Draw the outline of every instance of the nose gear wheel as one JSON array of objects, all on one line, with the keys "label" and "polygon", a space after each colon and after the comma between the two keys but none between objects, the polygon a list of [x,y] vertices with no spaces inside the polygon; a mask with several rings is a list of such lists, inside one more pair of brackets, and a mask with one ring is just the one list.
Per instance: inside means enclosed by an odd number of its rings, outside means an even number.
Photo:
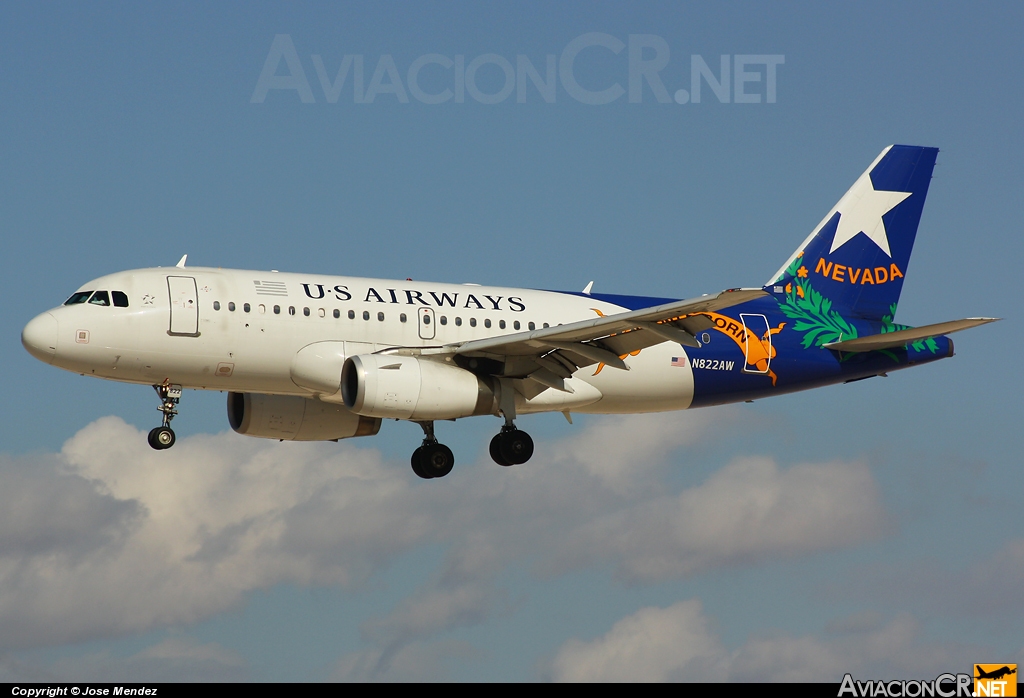
[{"label": "nose gear wheel", "polygon": [[176,437],[172,429],[168,427],[156,427],[149,432],[148,439],[149,445],[156,450],[163,450],[171,447],[175,443]]}]

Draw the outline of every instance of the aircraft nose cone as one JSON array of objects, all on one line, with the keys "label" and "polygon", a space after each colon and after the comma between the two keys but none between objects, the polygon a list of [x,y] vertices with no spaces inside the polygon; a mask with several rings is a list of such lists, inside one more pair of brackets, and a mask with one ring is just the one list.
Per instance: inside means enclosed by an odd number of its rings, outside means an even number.
[{"label": "aircraft nose cone", "polygon": [[52,362],[56,352],[58,335],[58,323],[55,317],[50,313],[43,313],[31,320],[24,328],[22,334],[22,343],[26,350],[36,358],[48,364]]}]

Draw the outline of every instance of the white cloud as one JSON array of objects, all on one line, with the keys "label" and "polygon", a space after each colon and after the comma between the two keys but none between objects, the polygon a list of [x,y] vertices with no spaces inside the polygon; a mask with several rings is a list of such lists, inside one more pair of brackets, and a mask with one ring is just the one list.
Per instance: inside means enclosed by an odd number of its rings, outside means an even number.
[{"label": "white cloud", "polygon": [[[66,444],[61,459],[68,474],[46,476],[62,484],[63,499],[77,516],[56,543],[24,542],[0,551],[0,642],[8,648],[67,642],[169,624],[190,623],[238,603],[243,592],[284,582],[304,584],[347,584],[360,581],[395,554],[423,538],[426,526],[406,525],[427,514],[421,493],[413,493],[404,472],[382,464],[376,452],[347,446],[329,449],[321,445],[267,443],[227,434],[182,439],[173,451],[155,452],[146,446],[144,435],[116,418],[103,418],[84,429]],[[33,483],[11,476],[9,467],[3,473],[4,482],[31,493]],[[107,533],[106,543],[97,547],[94,536],[76,530],[92,528]],[[48,506],[35,513],[36,518],[61,517],[61,510]],[[88,513],[99,507],[107,514]]]},{"label": "white cloud", "polygon": [[411,596],[361,627],[367,651],[350,655],[339,676],[395,677],[431,653],[419,646],[457,628],[483,623],[507,602],[499,581],[505,568],[539,563],[553,573],[588,565],[611,565],[632,581],[654,580],[783,555],[793,555],[856,542],[876,533],[879,507],[869,471],[861,464],[798,465],[785,470],[762,458],[736,461],[698,486],[678,491],[665,477],[670,452],[695,443],[721,419],[720,411],[700,413],[598,418],[565,441],[541,445],[530,464],[508,469],[492,465],[461,466],[444,481],[420,482],[405,464],[388,463],[361,442],[298,444],[249,439],[230,433],[182,438],[170,452],[149,450],[144,434],[114,417],[103,418],[81,430],[57,456],[10,458],[0,462],[0,501],[11,505],[0,514],[7,528],[0,535],[0,651],[61,644],[197,622],[241,604],[248,592],[281,584],[351,586],[362,583],[402,553],[427,544],[447,547],[447,561]]},{"label": "white cloud", "polygon": [[676,449],[694,444],[717,433],[733,421],[734,410],[726,408],[696,412],[626,415],[601,419],[581,433],[574,434],[552,445],[546,457],[554,467],[567,469],[576,474],[583,474],[617,494],[635,494],[662,484],[660,476],[667,463],[666,457]]},{"label": "white cloud", "polygon": [[564,644],[552,662],[551,675],[557,681],[580,682],[662,682],[684,678],[692,680],[712,680],[724,678],[725,650],[711,630],[698,600],[680,601],[667,608],[643,608],[617,622],[606,635],[590,642],[573,639]]},{"label": "white cloud", "polygon": [[215,643],[201,644],[193,638],[177,636],[168,638],[127,657],[118,657],[106,652],[95,652],[79,656],[60,658],[44,667],[29,661],[0,660],[0,680],[11,681],[33,680],[39,682],[78,681],[131,683],[136,682],[235,682],[253,679],[245,658]]},{"label": "white cloud", "polygon": [[82,476],[61,471],[61,460],[53,456],[33,457],[16,460],[0,455],[0,470],[4,483],[0,490],[0,554],[7,556],[27,556],[61,554],[79,556],[122,539],[146,513],[137,501],[119,500]]},{"label": "white cloud", "polygon": [[575,638],[564,643],[550,664],[549,674],[555,681],[651,681],[838,682],[847,671],[861,679],[932,678],[945,671],[962,671],[968,664],[963,657],[983,656],[984,649],[935,643],[923,637],[918,623],[906,613],[884,622],[847,624],[846,632],[794,637],[781,633],[751,638],[734,651],[727,651],[711,628],[713,624],[696,600],[687,600],[662,608],[648,606],[620,620],[604,635],[587,642]]},{"label": "white cloud", "polygon": [[387,661],[383,661],[384,650],[373,648],[364,651],[347,654],[337,661],[329,677],[330,682],[437,682],[450,680],[449,669],[452,662],[459,660],[463,661],[480,656],[481,652],[466,642],[445,639],[441,640],[412,642],[397,649]]},{"label": "white cloud", "polygon": [[617,566],[621,576],[630,581],[655,581],[723,566],[850,545],[879,534],[883,513],[875,483],[867,466],[861,463],[800,464],[783,470],[770,458],[740,458],[715,473],[702,484],[673,495],[647,499],[577,527],[565,540],[565,546],[559,558],[562,564],[611,559]]},{"label": "white cloud", "polygon": [[369,651],[348,656],[339,664],[337,671],[343,676],[360,680],[376,680],[403,675],[403,668],[413,656],[422,656],[423,649],[410,653],[409,647],[418,641],[455,628],[477,625],[485,621],[493,609],[505,596],[494,584],[493,578],[500,568],[500,561],[485,535],[476,534],[465,544],[452,548],[438,575],[414,594],[402,601],[388,616],[363,623],[362,634],[372,647]]}]

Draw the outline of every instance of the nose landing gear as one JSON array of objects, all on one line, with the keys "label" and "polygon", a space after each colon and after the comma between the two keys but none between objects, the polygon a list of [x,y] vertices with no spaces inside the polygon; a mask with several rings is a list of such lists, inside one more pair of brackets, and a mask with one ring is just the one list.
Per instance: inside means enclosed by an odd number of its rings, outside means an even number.
[{"label": "nose landing gear", "polygon": [[415,474],[424,479],[429,479],[443,477],[450,473],[454,465],[454,456],[450,448],[438,442],[434,435],[433,422],[418,422],[424,432],[424,438],[421,446],[414,451],[411,458],[411,465]]},{"label": "nose landing gear", "polygon": [[175,407],[179,403],[182,392],[181,386],[170,384],[168,379],[161,384],[152,385],[162,403],[158,410],[163,413],[162,426],[150,430],[148,437],[148,443],[154,450],[165,450],[174,445],[176,439],[174,431],[169,426],[170,422],[178,413]]}]

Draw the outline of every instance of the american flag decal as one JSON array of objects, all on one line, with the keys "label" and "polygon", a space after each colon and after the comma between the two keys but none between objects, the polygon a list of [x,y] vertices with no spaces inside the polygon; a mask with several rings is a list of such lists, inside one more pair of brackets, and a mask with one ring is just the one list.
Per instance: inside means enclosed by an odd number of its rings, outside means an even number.
[{"label": "american flag decal", "polygon": [[672,357],[671,362],[671,366],[682,367],[686,367],[686,357]]},{"label": "american flag decal", "polygon": [[282,296],[286,297],[288,295],[285,282],[254,280],[255,291],[257,295],[278,296]]}]

